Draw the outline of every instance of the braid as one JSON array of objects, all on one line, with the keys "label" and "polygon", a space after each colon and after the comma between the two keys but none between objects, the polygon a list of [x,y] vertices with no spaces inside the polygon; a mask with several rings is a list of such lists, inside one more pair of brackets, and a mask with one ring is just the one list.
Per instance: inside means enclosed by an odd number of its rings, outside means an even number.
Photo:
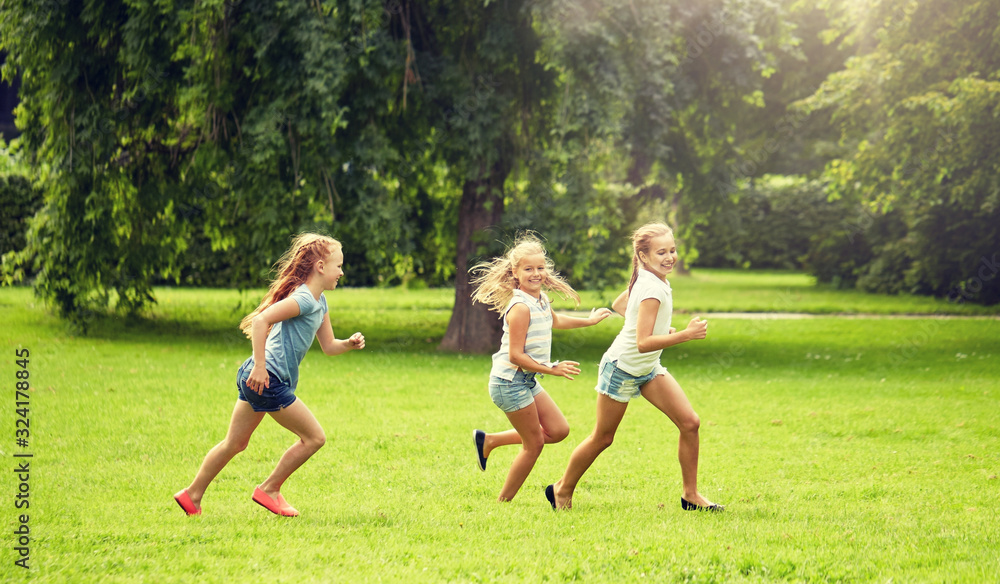
[{"label": "braid", "polygon": [[335,250],[341,248],[340,242],[327,236],[310,233],[302,233],[294,239],[292,245],[281,257],[274,267],[277,275],[259,306],[251,313],[241,320],[240,329],[250,338],[253,318],[269,306],[286,298],[299,286],[307,281],[317,263]]}]

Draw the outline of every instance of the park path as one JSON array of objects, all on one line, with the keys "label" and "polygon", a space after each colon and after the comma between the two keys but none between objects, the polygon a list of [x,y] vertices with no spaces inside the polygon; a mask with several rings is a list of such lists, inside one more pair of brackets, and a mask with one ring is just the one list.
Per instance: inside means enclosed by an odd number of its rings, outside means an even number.
[{"label": "park path", "polygon": [[[959,315],[937,314],[888,314],[866,313],[809,313],[787,312],[708,312],[686,311],[674,311],[674,316],[683,315],[698,316],[705,319],[715,318],[757,320],[790,320],[835,318],[846,319],[918,320],[923,319],[950,320],[1000,320],[1000,315]],[[563,314],[587,318],[589,311],[557,311]]]},{"label": "park path", "polygon": [[[710,312],[698,315],[706,319],[716,317],[721,318],[775,320],[815,319],[830,318],[853,319],[894,319],[905,320],[928,319],[955,320],[1000,320],[1000,315],[958,315],[936,314],[887,314],[865,313],[829,313],[825,314],[782,312],[720,312],[714,313]],[[693,312],[684,314],[698,314]]]}]

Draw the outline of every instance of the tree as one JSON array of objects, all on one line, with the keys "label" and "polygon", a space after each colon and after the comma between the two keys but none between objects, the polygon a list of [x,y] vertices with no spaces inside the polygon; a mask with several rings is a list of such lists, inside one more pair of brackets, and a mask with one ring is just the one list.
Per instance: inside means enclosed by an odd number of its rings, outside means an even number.
[{"label": "tree", "polygon": [[478,94],[469,126],[456,126],[461,151],[475,154],[456,168],[467,170],[460,208],[455,310],[442,347],[487,352],[496,347],[494,336],[482,334],[497,318],[469,304],[466,275],[469,244],[490,225],[500,224],[505,207],[515,213],[503,223],[513,227],[519,223],[555,234],[552,250],[557,259],[565,258],[570,280],[608,283],[629,263],[623,232],[632,226],[645,202],[669,200],[681,235],[694,239],[693,227],[701,216],[729,202],[728,194],[716,188],[714,168],[734,156],[729,137],[760,87],[788,33],[777,5],[718,1],[693,11],[677,1],[575,2],[557,0],[532,4],[505,3],[502,13],[483,12],[488,28],[469,27],[458,45],[471,48],[462,54],[467,78],[472,78],[477,66],[487,66],[496,88],[483,100]]},{"label": "tree", "polygon": [[[241,283],[256,284],[296,230],[319,228],[343,240],[352,283],[399,282],[418,274],[439,281],[455,276],[456,307],[443,348],[492,351],[500,321],[470,301],[466,271],[472,262],[494,252],[510,230],[528,226],[552,235],[552,251],[574,282],[611,283],[628,263],[623,234],[651,203],[672,207],[682,235],[733,195],[718,187],[720,171],[736,154],[731,137],[741,117],[759,107],[758,91],[787,35],[773,4],[717,0],[693,10],[681,2],[411,2],[220,0],[162,5],[68,0],[60,7],[14,0],[5,4],[1,44],[11,52],[4,75],[25,74],[19,120],[46,202],[31,224],[25,249],[5,257],[5,275],[10,280],[37,268],[36,291],[78,322],[107,305],[134,311],[153,301],[152,284],[198,277],[193,272],[213,271]],[[210,250],[210,260],[193,263],[184,258]]]},{"label": "tree", "polygon": [[152,300],[151,285],[158,278],[177,278],[189,240],[202,235],[220,250],[239,246],[246,260],[240,277],[259,269],[296,227],[308,221],[315,212],[309,205],[327,173],[323,152],[331,147],[338,124],[341,47],[321,9],[304,3],[281,4],[252,0],[230,3],[183,2],[172,5],[124,2],[85,2],[69,0],[63,3],[6,2],[1,44],[11,52],[3,72],[6,78],[23,71],[22,101],[17,114],[24,145],[39,172],[46,203],[29,228],[27,248],[4,263],[9,277],[28,265],[37,268],[36,291],[54,301],[62,314],[82,323],[90,311],[115,302],[123,310],[137,310]]},{"label": "tree", "polygon": [[[871,0],[863,13],[845,26],[858,51],[843,71],[833,74],[803,105],[806,112],[829,112],[839,129],[841,141],[854,147],[849,154],[830,163],[826,171],[832,182],[832,196],[858,211],[848,237],[873,236],[871,259],[840,276],[869,290],[904,290],[989,303],[1000,302],[1000,278],[996,278],[997,242],[1000,238],[1000,72],[995,56],[1000,53],[1000,15],[995,2]],[[897,221],[903,230],[895,237],[880,237],[894,232]],[[845,229],[833,226],[831,237]]]},{"label": "tree", "polygon": [[603,192],[614,194],[597,207],[609,211],[608,225],[589,231],[588,236],[611,234],[610,230],[630,227],[647,212],[675,225],[688,262],[697,258],[698,226],[720,209],[731,206],[738,192],[728,171],[745,147],[748,120],[759,116],[763,84],[773,72],[778,56],[794,51],[794,39],[779,4],[769,2],[751,3],[718,0],[697,4],[655,1],[603,2],[554,2],[539,13],[547,43],[545,61],[559,72],[561,102],[558,109],[557,146],[549,148],[569,162],[586,155],[587,165],[564,164],[567,174],[555,173],[556,178],[574,186],[571,197],[588,191],[580,185],[604,185]]},{"label": "tree", "polygon": [[496,240],[500,239],[507,181],[534,134],[538,107],[553,83],[535,57],[538,41],[532,26],[531,15],[523,2],[467,2],[404,3],[400,15],[421,83],[411,98],[421,103],[413,114],[407,112],[402,116],[406,122],[428,128],[432,165],[443,165],[458,186],[455,256],[455,306],[441,349],[480,352],[494,351],[499,339],[500,321],[486,306],[472,304],[468,270],[474,261],[497,249]]}]

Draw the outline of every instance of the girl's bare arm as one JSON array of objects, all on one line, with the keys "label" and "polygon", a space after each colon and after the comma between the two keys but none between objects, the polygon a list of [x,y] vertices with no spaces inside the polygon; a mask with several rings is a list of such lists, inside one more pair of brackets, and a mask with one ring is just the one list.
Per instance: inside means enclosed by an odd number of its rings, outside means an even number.
[{"label": "girl's bare arm", "polygon": [[652,335],[660,302],[654,298],[649,298],[640,302],[637,329],[637,347],[640,353],[646,353],[664,349],[687,341],[706,338],[708,322],[697,317],[693,318],[689,323],[687,328],[682,331],[669,333],[665,335]]},{"label": "girl's bare arm", "polygon": [[324,316],[323,321],[317,331],[316,336],[324,353],[331,356],[342,354],[348,351],[353,350],[363,349],[365,345],[365,340],[363,336],[360,332],[356,332],[349,338],[340,340],[336,339],[332,327],[329,315],[329,311]]},{"label": "girl's bare arm", "polygon": [[526,371],[566,377],[572,379],[571,375],[579,374],[578,363],[571,361],[563,361],[551,367],[539,363],[526,354],[524,349],[527,333],[530,323],[530,310],[525,304],[515,304],[508,312],[506,318],[508,323],[509,337],[509,359],[511,363]]}]

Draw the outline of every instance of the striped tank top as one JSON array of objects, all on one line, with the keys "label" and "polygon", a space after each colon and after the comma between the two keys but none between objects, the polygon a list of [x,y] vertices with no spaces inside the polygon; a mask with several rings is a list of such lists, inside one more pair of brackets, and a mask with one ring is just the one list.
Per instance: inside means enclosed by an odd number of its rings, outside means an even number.
[{"label": "striped tank top", "polygon": [[524,352],[535,361],[546,366],[550,366],[552,331],[553,320],[548,297],[542,292],[538,300],[519,289],[514,289],[514,294],[505,309],[501,317],[503,321],[503,333],[500,349],[493,356],[491,375],[509,381],[513,379],[518,367],[509,361],[509,353],[510,343],[509,326],[506,316],[515,304],[522,303],[530,309],[530,321],[525,341]]}]

